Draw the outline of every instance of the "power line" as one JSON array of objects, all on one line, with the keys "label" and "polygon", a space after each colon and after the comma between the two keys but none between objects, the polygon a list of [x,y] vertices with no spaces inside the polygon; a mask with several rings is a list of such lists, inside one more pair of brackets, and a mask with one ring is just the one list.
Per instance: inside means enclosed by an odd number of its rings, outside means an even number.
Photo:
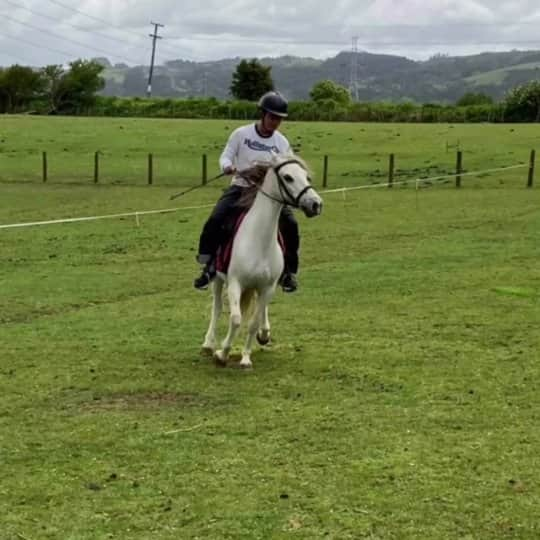
[{"label": "power line", "polygon": [[[460,41],[452,40],[434,40],[428,41],[406,40],[394,40],[390,41],[376,40],[364,40],[358,38],[363,45],[380,46],[393,45],[452,45],[456,46],[473,45],[488,45],[499,44],[503,41],[509,44],[533,44],[540,43],[540,39],[516,39],[506,38],[502,39],[500,36],[491,40],[487,39],[481,40],[464,40]],[[166,37],[171,41],[193,41],[214,42],[237,43],[256,43],[261,44],[261,38],[222,37],[212,36],[194,36],[172,37]],[[318,45],[337,46],[345,48],[349,45],[343,41],[301,40],[265,38],[263,43],[270,43],[284,45]]]},{"label": "power line", "polygon": [[[497,39],[469,40],[465,41],[443,40],[422,41],[416,40],[394,40],[390,41],[378,40],[362,40],[362,46],[373,48],[404,47],[429,47],[444,46],[448,47],[500,45],[502,40],[499,36]],[[50,35],[58,39],[64,40],[105,55],[114,57],[135,65],[144,65],[140,61],[127,58],[60,35],[6,15],[4,17],[22,25]],[[194,41],[214,42],[261,43],[261,38],[214,36],[187,36],[168,38],[177,41],[189,42]],[[274,43],[292,46],[304,45],[333,46],[345,49],[346,45],[343,41],[299,40],[270,38],[263,41],[267,43]],[[39,16],[71,26],[76,29],[121,43],[128,43],[128,42],[102,33],[85,29],[35,11],[10,0],[3,0],[11,5],[19,7]],[[105,20],[83,12],[57,0],[46,0],[52,3],[130,35],[136,36],[139,41],[143,37],[139,34],[112,24]],[[359,28],[433,28],[433,26],[409,23],[391,25],[355,25]],[[503,39],[507,45],[540,45],[540,39]],[[464,23],[459,26],[473,26],[494,27],[503,23]],[[532,21],[506,22],[506,26],[531,25]],[[172,56],[173,53],[178,60],[178,49],[172,46],[168,46]],[[41,47],[56,52],[60,51],[46,46]],[[143,47],[133,47],[132,43],[128,44],[133,48],[141,49]],[[168,47],[164,42],[161,47]],[[17,39],[13,36],[8,36],[12,39]],[[70,57],[75,55],[69,53]]]},{"label": "power line", "polygon": [[540,19],[535,20],[521,21],[511,21],[507,20],[503,21],[493,21],[489,22],[477,21],[455,21],[439,22],[434,24],[408,23],[384,24],[379,24],[375,23],[371,24],[355,24],[354,28],[378,29],[385,28],[383,29],[410,28],[417,28],[421,29],[432,28],[440,28],[447,29],[450,27],[464,28],[462,27],[493,27],[493,28],[513,26],[538,26]]},{"label": "power line", "polygon": [[136,65],[141,63],[138,60],[128,59],[124,57],[110,52],[106,50],[97,48],[92,46],[54,33],[29,23],[24,22],[5,14],[4,13],[3,17],[16,23],[26,27],[31,28],[38,31],[52,36],[58,39],[75,44],[94,51],[123,60]]},{"label": "power line", "polygon": [[463,40],[459,41],[453,40],[431,40],[425,41],[409,40],[377,41],[362,41],[362,44],[374,46],[423,46],[440,45],[460,47],[458,46],[485,45],[497,45],[506,44],[510,45],[517,44],[540,44],[540,39],[508,39],[499,37],[492,40],[487,39],[483,40]]},{"label": "power line", "polygon": [[[493,28],[504,28],[520,26],[538,26],[540,19],[536,21],[515,21],[493,22],[489,23],[483,22],[454,22],[430,24],[407,23],[393,24],[354,24],[354,30],[359,30],[363,29],[368,30],[397,30],[401,28],[425,30],[430,29],[444,29],[446,32],[450,27],[455,27],[460,29],[464,27]],[[172,35],[167,38],[171,40],[180,40],[184,39],[195,40],[204,40],[211,39],[229,41],[238,41],[261,42],[261,38],[257,37],[241,37],[229,39],[225,37],[201,36],[193,36],[189,37]],[[322,42],[319,40],[293,40],[289,38],[279,38],[275,40],[271,39],[272,42],[283,43],[283,42],[300,43],[311,43],[316,44],[323,43],[346,44],[346,42],[340,41],[328,41]],[[265,38],[264,42],[270,41]],[[331,33],[335,33],[334,29]]]},{"label": "power line", "polygon": [[27,58],[23,58],[17,54],[17,55],[14,54],[10,52],[1,51],[3,52],[0,52],[0,55],[6,56],[7,58],[11,58],[17,62],[15,63],[19,63],[19,62],[23,65],[30,65],[33,63]]},{"label": "power line", "polygon": [[[9,4],[13,6],[27,11],[39,17],[41,17],[63,25],[69,26],[77,30],[91,34],[122,44],[127,45],[131,48],[136,49],[144,49],[140,46],[133,46],[133,44],[127,41],[123,40],[95,31],[76,25],[70,23],[62,20],[62,19],[41,13],[34,10],[11,0],[3,0],[4,2]],[[143,36],[137,36],[140,38]]]},{"label": "power line", "polygon": [[77,13],[95,21],[106,25],[116,29],[136,36],[140,39],[141,35],[133,31],[127,30],[123,28],[117,26],[104,19],[97,17],[81,11],[77,9],[56,0],[46,0],[49,2],[55,4],[73,12]]},{"label": "power line", "polygon": [[[166,36],[171,41],[202,41],[206,42],[210,41],[217,42],[221,42],[256,43],[261,44],[261,38],[235,37],[202,36],[191,36]],[[297,45],[301,44],[312,45],[331,45],[346,46],[346,42],[340,41],[303,40],[293,40],[285,38],[281,39],[271,38],[264,38],[264,43],[269,43]]]},{"label": "power line", "polygon": [[60,54],[69,58],[73,58],[76,56],[69,52],[49,47],[41,44],[37,44],[25,39],[18,36],[13,36],[9,34],[2,33],[1,35],[6,38],[25,43],[33,47],[40,49],[45,49],[51,52],[54,52]]},{"label": "power line", "polygon": [[[510,21],[507,20],[498,22],[475,22],[471,21],[453,22],[446,22],[435,25],[430,25],[415,23],[383,24],[378,23],[355,24],[353,28],[358,29],[362,28],[371,29],[375,28],[378,29],[393,29],[402,27],[405,28],[416,28],[423,29],[436,26],[446,29],[453,26],[461,28],[465,26],[482,27],[534,26],[537,26],[539,21]],[[52,3],[96,21],[105,24],[121,31],[135,35],[140,39],[140,35],[134,32],[114,25],[104,19],[91,15],[57,0],[46,0]],[[176,36],[168,39],[183,39],[183,37]],[[253,41],[260,41],[260,38],[253,38]],[[205,38],[199,38],[204,40]]]},{"label": "power line", "polygon": [[[537,25],[535,21],[471,22],[465,21],[461,22],[448,22],[431,25],[412,23],[388,24],[356,24],[355,29],[385,29],[416,28],[422,30],[429,28],[442,28],[446,30],[450,27],[500,27]],[[396,40],[386,42],[377,40],[361,41],[363,45],[375,47],[410,46],[437,46],[498,45],[502,42],[500,36],[491,40],[459,42],[444,40],[425,42],[418,41]],[[203,41],[208,42],[245,43],[261,43],[261,38],[236,37],[198,36],[167,36],[168,40],[191,42]],[[105,25],[119,31],[136,37],[140,40],[142,36],[136,32],[113,24],[102,18],[84,12],[68,5],[58,0],[46,0],[51,3]],[[273,43],[292,46],[299,45],[336,46],[345,49],[347,44],[342,41],[301,40],[268,38],[263,41],[267,43]],[[534,45],[540,43],[539,39],[504,39],[508,45]],[[177,48],[162,42],[161,48],[178,58],[178,52]]]},{"label": "power line", "polygon": [[[76,8],[74,8],[57,0],[46,0],[49,2],[62,7],[70,11],[78,14],[105,25],[109,27],[124,33],[135,36],[140,40],[144,37],[140,34],[131,30],[115,25],[110,22],[106,20],[84,12]],[[177,54],[177,50],[172,47],[171,46],[170,50],[173,54]],[[163,44],[162,47],[164,46],[167,47],[167,45]]]},{"label": "power line", "polygon": [[[500,42],[481,41],[461,43],[445,41],[430,42],[410,41],[393,41],[391,42],[363,42],[364,45],[379,46],[422,46],[451,45],[460,46],[483,45],[500,45]],[[38,49],[44,49],[70,58],[74,58],[78,56],[72,52],[69,52],[42,44],[37,44],[19,36],[15,36],[2,32],[0,35],[12,40],[27,44]],[[540,44],[540,40],[525,40],[513,41],[507,40],[507,44]],[[294,45],[301,43],[284,42],[279,42]],[[328,44],[328,42],[318,42],[319,45]],[[116,56],[111,54],[106,52],[107,55]],[[343,43],[334,43],[336,44],[343,45]],[[46,32],[40,29],[39,31]],[[138,64],[136,62],[131,63]]]}]

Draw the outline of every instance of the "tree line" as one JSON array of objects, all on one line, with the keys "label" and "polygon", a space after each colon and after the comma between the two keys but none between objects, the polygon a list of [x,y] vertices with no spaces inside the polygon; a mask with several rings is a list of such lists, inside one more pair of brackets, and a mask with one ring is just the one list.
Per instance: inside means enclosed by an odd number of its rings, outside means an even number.
[{"label": "tree line", "polygon": [[88,111],[97,101],[97,93],[104,88],[105,82],[102,76],[103,66],[94,61],[78,60],[70,63],[68,68],[58,65],[50,65],[40,69],[17,65],[4,69],[0,69],[0,113],[12,113],[35,112],[39,114],[77,114],[84,111]]},{"label": "tree line", "polygon": [[[67,67],[52,65],[39,69],[16,65],[0,70],[0,113],[66,114],[71,115],[188,118],[249,119],[258,117],[256,101],[263,93],[274,88],[270,67],[264,66],[256,59],[241,61],[233,74],[230,89],[233,99],[224,101],[213,98],[168,99],[126,98],[98,96],[105,84],[102,74],[104,67],[96,61],[76,60]],[[309,100],[292,102],[289,107],[291,120],[322,121],[434,122],[540,122],[540,81],[533,81],[513,88],[502,101],[495,103],[489,96],[479,93],[466,93],[453,105],[379,102],[354,102],[348,89],[330,80],[324,80],[315,84],[311,90]]]}]

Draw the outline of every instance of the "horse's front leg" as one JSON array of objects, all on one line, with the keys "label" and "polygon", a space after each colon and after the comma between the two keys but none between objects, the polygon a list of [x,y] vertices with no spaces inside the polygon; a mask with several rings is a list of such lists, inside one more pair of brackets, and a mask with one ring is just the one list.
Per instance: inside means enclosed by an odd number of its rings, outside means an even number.
[{"label": "horse's front leg", "polygon": [[261,326],[262,335],[267,336],[266,344],[269,340],[270,328],[268,317],[268,305],[273,294],[275,287],[259,291],[256,308],[248,327],[248,333],[241,359],[240,366],[244,368],[248,368],[252,367],[251,354],[254,340],[256,335],[259,342],[261,342],[258,331]]},{"label": "horse's front leg", "polygon": [[224,282],[219,276],[216,276],[212,285],[212,291],[213,299],[210,323],[202,347],[202,353],[212,355],[214,352],[216,344],[216,333],[217,323],[222,311],[223,301],[222,295]]},{"label": "horse's front leg", "polygon": [[242,318],[240,301],[242,292],[240,284],[236,281],[229,281],[228,286],[228,292],[230,315],[228,332],[222,343],[222,349],[215,352],[214,357],[221,364],[226,364],[235,337],[241,324]]},{"label": "horse's front leg", "polygon": [[268,304],[264,310],[264,311],[260,328],[256,335],[257,340],[260,345],[267,345],[270,341],[271,331],[269,318],[268,311]]}]

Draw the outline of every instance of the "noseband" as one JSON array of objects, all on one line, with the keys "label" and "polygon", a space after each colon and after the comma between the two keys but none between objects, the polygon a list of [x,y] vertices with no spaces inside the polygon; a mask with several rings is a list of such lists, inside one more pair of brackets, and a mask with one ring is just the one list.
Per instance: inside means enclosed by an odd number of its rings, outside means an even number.
[{"label": "noseband", "polygon": [[310,185],[306,186],[295,198],[294,196],[287,187],[286,182],[279,172],[282,167],[289,164],[297,164],[305,170],[305,169],[301,162],[296,159],[289,159],[272,168],[275,172],[281,197],[280,199],[279,199],[264,191],[261,186],[257,185],[249,178],[239,173],[237,173],[249,183],[257,188],[258,191],[268,198],[283,205],[298,208],[300,207],[300,200],[305,193],[314,188]]},{"label": "noseband", "polygon": [[304,168],[298,160],[294,159],[289,159],[273,168],[274,171],[278,180],[278,185],[282,201],[278,201],[287,206],[291,206],[295,208],[300,208],[300,200],[305,193],[314,188],[310,185],[306,186],[295,198],[287,187],[286,182],[279,173],[280,169],[286,165],[294,163],[299,165]]}]

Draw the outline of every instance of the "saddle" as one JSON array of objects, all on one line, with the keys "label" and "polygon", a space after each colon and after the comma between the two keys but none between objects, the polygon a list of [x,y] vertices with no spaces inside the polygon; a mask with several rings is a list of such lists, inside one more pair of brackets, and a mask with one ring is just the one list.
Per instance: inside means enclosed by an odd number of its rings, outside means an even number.
[{"label": "saddle", "polygon": [[[233,242],[240,226],[248,211],[246,210],[232,217],[226,222],[216,256],[216,271],[226,275],[227,273],[231,258]],[[281,233],[278,229],[278,242],[284,255],[286,251],[285,244]]]}]

